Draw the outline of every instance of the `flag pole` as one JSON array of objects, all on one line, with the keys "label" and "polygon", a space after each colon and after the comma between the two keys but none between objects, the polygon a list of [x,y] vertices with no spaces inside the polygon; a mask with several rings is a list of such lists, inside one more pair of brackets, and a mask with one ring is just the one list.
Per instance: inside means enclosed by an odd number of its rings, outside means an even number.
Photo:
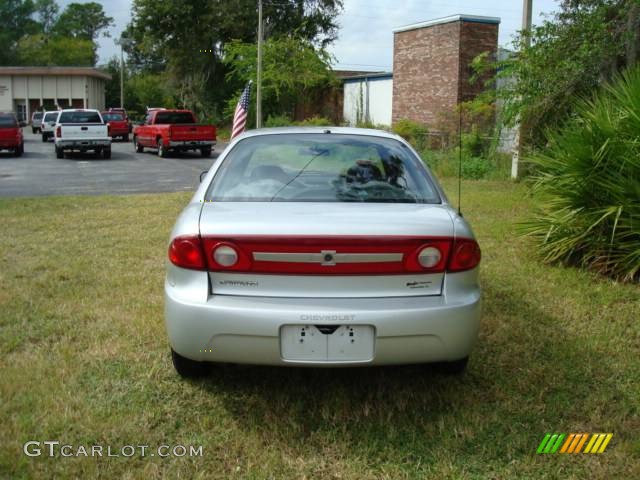
[{"label": "flag pole", "polygon": [[263,14],[262,7],[262,0],[258,0],[258,31],[257,54],[257,68],[256,91],[256,128],[261,128],[262,124],[262,111],[261,106],[262,96],[261,92],[262,74],[262,57],[263,35],[263,23],[262,18]]}]

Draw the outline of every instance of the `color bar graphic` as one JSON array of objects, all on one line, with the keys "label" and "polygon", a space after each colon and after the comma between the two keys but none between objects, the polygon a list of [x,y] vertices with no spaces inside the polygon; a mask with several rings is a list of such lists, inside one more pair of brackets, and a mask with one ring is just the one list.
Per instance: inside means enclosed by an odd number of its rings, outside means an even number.
[{"label": "color bar graphic", "polygon": [[[608,445],[613,435],[612,433],[596,433],[592,434],[584,433],[571,433],[567,434],[561,433],[547,433],[539,445],[536,452],[537,454],[564,453],[572,454],[585,453],[603,453]],[[586,442],[586,447],[583,452],[582,449]]]}]

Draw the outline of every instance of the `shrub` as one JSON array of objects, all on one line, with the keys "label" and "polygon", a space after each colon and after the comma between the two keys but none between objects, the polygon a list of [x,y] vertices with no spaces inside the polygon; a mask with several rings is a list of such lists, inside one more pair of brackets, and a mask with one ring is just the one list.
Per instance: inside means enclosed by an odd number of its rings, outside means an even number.
[{"label": "shrub", "polygon": [[270,128],[276,127],[289,126],[293,125],[292,121],[289,117],[282,115],[276,116],[269,116],[265,123],[265,127]]},{"label": "shrub", "polygon": [[295,123],[296,125],[303,126],[331,126],[335,123],[325,117],[315,116]]},{"label": "shrub", "polygon": [[537,168],[533,178],[534,195],[539,204],[539,210],[533,218],[521,227],[533,239],[546,260],[552,262],[558,261],[590,268],[623,280],[638,281],[640,274],[640,67],[625,73],[595,94],[592,100],[577,100],[575,117],[559,130],[546,132],[547,148],[529,159]]},{"label": "shrub", "polygon": [[[460,160],[456,149],[443,152],[435,152],[431,150],[424,150],[421,156],[423,160],[439,178],[456,177],[459,175],[460,165]],[[504,175],[499,175],[496,169],[496,165],[492,161],[482,158],[472,157],[463,153],[462,164],[462,178],[466,179],[477,180],[485,179],[489,177],[494,178],[500,178]]]},{"label": "shrub", "polygon": [[392,131],[404,138],[408,142],[418,151],[424,150],[428,142],[428,131],[427,126],[417,121],[406,119],[401,119],[392,126]]}]

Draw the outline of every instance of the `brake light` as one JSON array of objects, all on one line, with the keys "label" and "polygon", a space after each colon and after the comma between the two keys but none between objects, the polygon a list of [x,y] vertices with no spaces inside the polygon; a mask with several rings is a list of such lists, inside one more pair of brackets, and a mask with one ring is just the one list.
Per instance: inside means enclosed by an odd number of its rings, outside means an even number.
[{"label": "brake light", "polygon": [[109,123],[107,123],[107,128],[108,136],[110,136],[111,132],[111,124]]},{"label": "brake light", "polygon": [[455,242],[448,268],[448,272],[457,272],[474,269],[479,264],[481,257],[481,252],[479,246],[475,240],[469,239],[457,239]]},{"label": "brake light", "polygon": [[57,138],[61,138],[61,126],[58,126],[56,129],[56,130],[55,134]]},{"label": "brake light", "polygon": [[170,262],[181,268],[197,270],[206,270],[206,265],[201,240],[199,236],[180,236],[173,239],[169,247],[168,255]]}]

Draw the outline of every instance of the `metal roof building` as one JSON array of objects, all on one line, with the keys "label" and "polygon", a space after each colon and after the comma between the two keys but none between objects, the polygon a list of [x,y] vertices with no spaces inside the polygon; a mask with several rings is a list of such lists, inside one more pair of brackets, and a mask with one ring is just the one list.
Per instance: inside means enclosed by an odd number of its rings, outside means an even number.
[{"label": "metal roof building", "polygon": [[58,108],[88,108],[105,109],[105,81],[110,80],[111,76],[97,69],[86,67],[64,67],[28,66],[14,67],[0,67],[0,111],[14,111],[19,119],[28,121],[35,110],[54,110]]}]

